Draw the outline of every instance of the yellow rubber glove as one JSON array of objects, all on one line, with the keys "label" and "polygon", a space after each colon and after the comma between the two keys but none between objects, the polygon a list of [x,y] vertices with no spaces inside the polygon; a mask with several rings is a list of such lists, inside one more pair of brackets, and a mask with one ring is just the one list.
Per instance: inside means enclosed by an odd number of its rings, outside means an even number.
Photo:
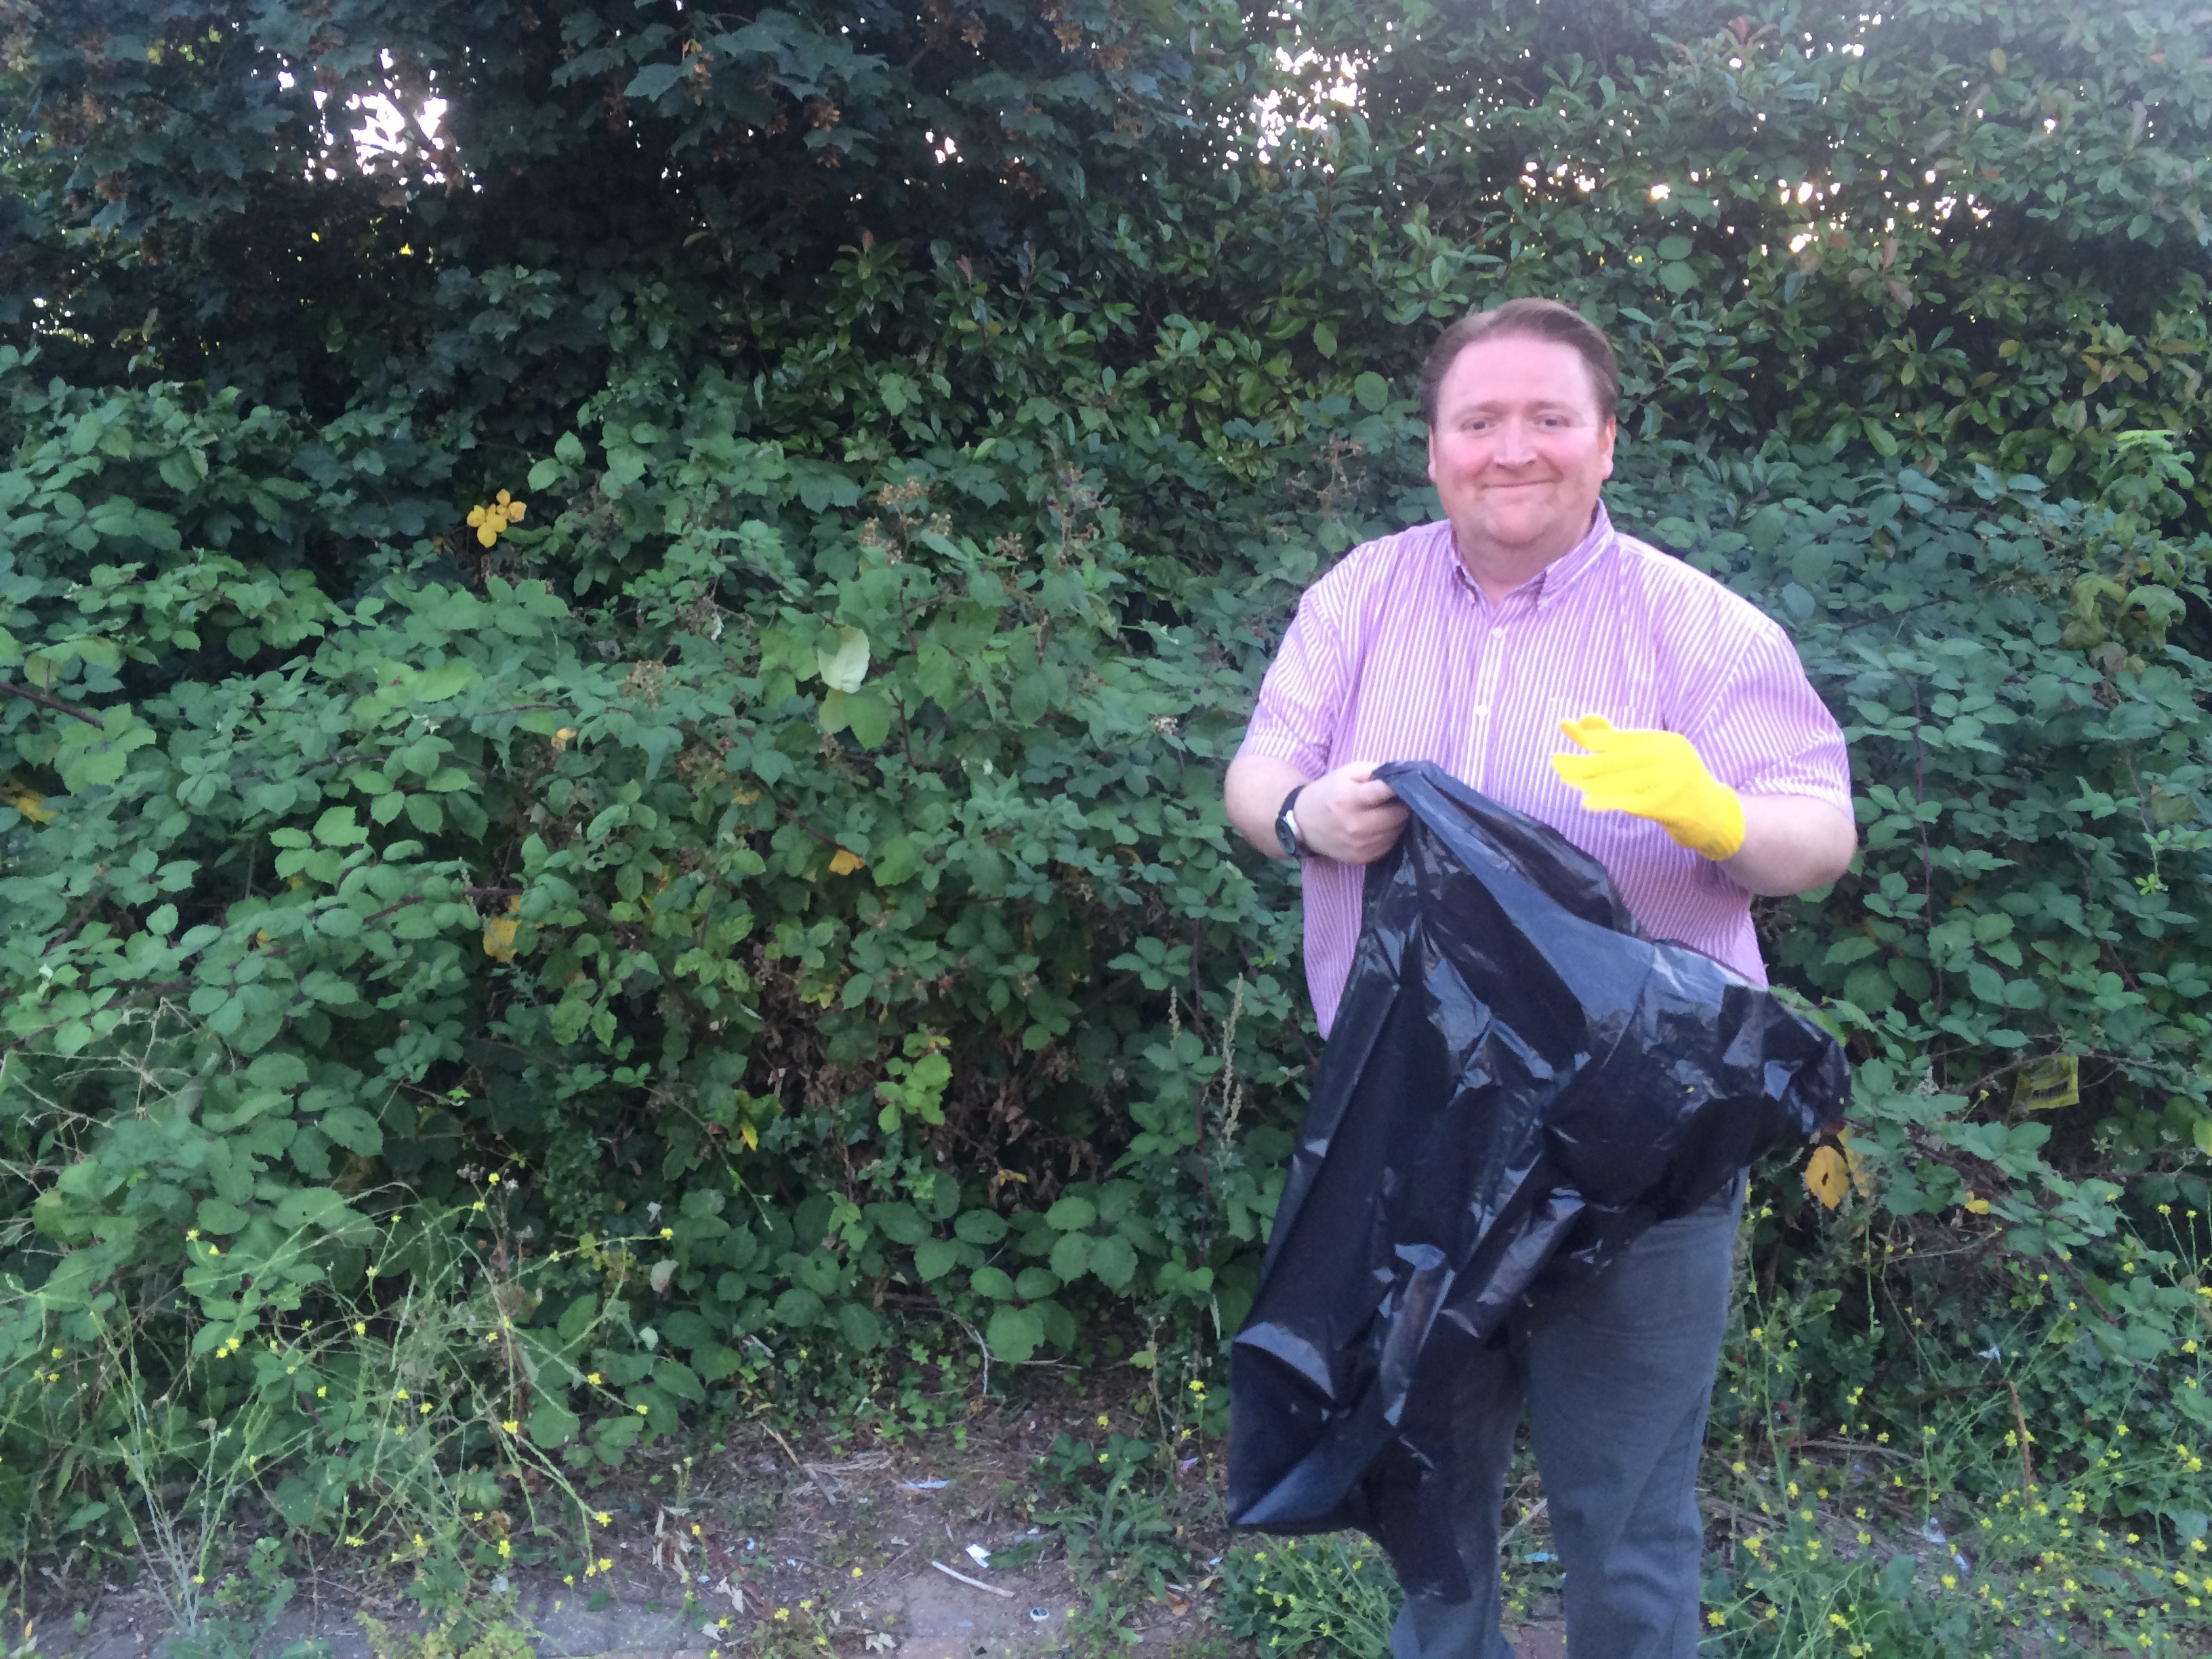
[{"label": "yellow rubber glove", "polygon": [[1679,845],[1717,861],[1733,856],[1743,845],[1746,822],[1740,796],[1712,776],[1690,742],[1680,734],[1659,730],[1617,729],[1600,715],[1560,722],[1563,733],[1591,753],[1553,755],[1552,763],[1561,779],[1583,791],[1584,808],[1593,811],[1620,811],[1658,823]]}]

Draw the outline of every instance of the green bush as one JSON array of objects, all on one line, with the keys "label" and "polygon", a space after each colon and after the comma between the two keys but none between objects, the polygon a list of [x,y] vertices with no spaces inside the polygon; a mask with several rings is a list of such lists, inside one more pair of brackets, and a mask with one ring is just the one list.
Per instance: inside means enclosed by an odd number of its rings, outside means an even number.
[{"label": "green bush", "polygon": [[[1627,392],[1615,516],[1732,583],[1786,623],[1854,742],[1865,851],[1832,891],[1759,910],[1777,977],[1844,1034],[1858,1064],[1852,1193],[1831,1219],[1784,1166],[1764,1172],[1756,1271],[1809,1309],[1805,1409],[1904,1425],[1942,1369],[1910,1319],[1970,1340],[2022,1273],[2068,1292],[2073,1412],[2152,1399],[2179,1435],[2200,1419],[2169,1368],[2195,1285],[2124,1272],[2160,1212],[2208,1206],[2206,734],[2205,235],[2208,72],[2184,8],[2084,18],[1996,5],[1737,18],[1670,4],[1374,12],[1328,0],[1266,15],[1210,3],[861,9],[813,0],[747,24],[532,0],[489,54],[470,8],[230,14],[111,0],[89,33],[57,7],[0,6],[8,203],[0,222],[0,1504],[21,1548],[127,1548],[137,1528],[106,1443],[126,1389],[23,1383],[25,1366],[112,1365],[187,1412],[261,1388],[260,1356],[352,1315],[374,1350],[407,1317],[459,1343],[443,1372],[573,1481],[698,1415],[787,1399],[805,1350],[889,1366],[898,1349],[996,1363],[1210,1348],[1241,1315],[1316,1044],[1297,977],[1293,878],[1232,845],[1218,779],[1296,593],[1348,544],[1432,513],[1412,376],[1439,319],[1513,293],[1567,297],[1614,334]],[[485,1280],[528,1286],[511,1317],[534,1364],[605,1379],[544,1418],[459,1337]],[[356,144],[349,99],[437,97],[441,123]],[[351,1472],[297,1529],[315,1539],[406,1484]],[[260,1503],[321,1467],[276,1406]],[[2144,1501],[2177,1529],[2188,1494]]]}]

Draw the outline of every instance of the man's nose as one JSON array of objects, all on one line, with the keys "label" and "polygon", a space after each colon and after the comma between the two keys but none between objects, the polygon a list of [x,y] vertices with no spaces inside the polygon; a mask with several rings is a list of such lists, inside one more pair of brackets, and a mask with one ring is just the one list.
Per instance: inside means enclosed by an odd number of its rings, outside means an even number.
[{"label": "man's nose", "polygon": [[1516,420],[1507,420],[1501,422],[1494,443],[1492,458],[1496,464],[1509,466],[1525,465],[1535,457],[1531,432],[1524,423]]}]

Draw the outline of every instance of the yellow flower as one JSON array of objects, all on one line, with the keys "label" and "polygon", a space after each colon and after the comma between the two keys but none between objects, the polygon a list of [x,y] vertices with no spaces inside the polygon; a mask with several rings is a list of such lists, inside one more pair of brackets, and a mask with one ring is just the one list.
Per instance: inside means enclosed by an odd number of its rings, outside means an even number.
[{"label": "yellow flower", "polygon": [[663,1227],[659,1231],[659,1237],[665,1240],[671,1240],[674,1237],[672,1228],[669,1227]]},{"label": "yellow flower", "polygon": [[497,1545],[497,1553],[502,1559],[506,1559],[511,1556],[511,1544],[508,1540],[501,1539]]},{"label": "yellow flower", "polygon": [[641,1416],[648,1414],[648,1407],[644,1404],[639,1404],[635,1407],[635,1413]]},{"label": "yellow flower", "polygon": [[200,1231],[195,1228],[186,1230],[185,1237],[188,1241],[197,1241],[200,1236]]},{"label": "yellow flower", "polygon": [[603,1526],[610,1524],[611,1520],[611,1513],[604,1510],[595,1511],[594,1517],[598,1523]]},{"label": "yellow flower", "polygon": [[613,1564],[611,1558],[599,1558],[596,1564],[598,1571],[602,1573],[611,1572]]},{"label": "yellow flower", "polygon": [[466,520],[469,526],[476,531],[478,542],[486,549],[494,545],[499,535],[513,523],[520,521],[525,515],[527,503],[512,499],[508,491],[501,489],[490,505],[479,505],[471,509]]},{"label": "yellow flower", "polygon": [[592,1385],[599,1385],[602,1382],[602,1373],[595,1371],[589,1374],[586,1380]]},{"label": "yellow flower", "polygon": [[502,1178],[498,1172],[492,1172],[488,1178],[488,1184],[494,1186],[499,1185]]},{"label": "yellow flower", "polygon": [[520,1428],[519,1419],[504,1419],[501,1424],[502,1431],[511,1436],[518,1434]]},{"label": "yellow flower", "polygon": [[406,1401],[410,1396],[404,1389],[396,1390],[394,1395],[395,1400],[398,1401]]},{"label": "yellow flower", "polygon": [[316,1390],[316,1398],[325,1398],[327,1395],[327,1385],[319,1385]]}]

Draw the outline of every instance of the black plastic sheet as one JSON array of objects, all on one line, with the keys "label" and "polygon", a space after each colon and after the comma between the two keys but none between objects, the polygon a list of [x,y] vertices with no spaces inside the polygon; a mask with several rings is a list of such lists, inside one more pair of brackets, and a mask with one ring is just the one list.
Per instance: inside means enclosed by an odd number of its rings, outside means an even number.
[{"label": "black plastic sheet", "polygon": [[1379,769],[1413,814],[1396,849],[1370,868],[1356,957],[1287,1179],[1253,1308],[1233,1346],[1230,1509],[1236,1525],[1289,1534],[1360,1527],[1388,1552],[1409,1591],[1463,1601],[1471,1585],[1452,1541],[1449,1382],[1523,1300],[1544,1297],[1598,1270],[1649,1224],[1695,1210],[1778,1136],[1810,1134],[1840,1117],[1849,1076],[1839,1045],[1775,997],[1698,951],[1645,938],[1598,863],[1549,828],[1478,794],[1431,765],[1398,764]]}]

